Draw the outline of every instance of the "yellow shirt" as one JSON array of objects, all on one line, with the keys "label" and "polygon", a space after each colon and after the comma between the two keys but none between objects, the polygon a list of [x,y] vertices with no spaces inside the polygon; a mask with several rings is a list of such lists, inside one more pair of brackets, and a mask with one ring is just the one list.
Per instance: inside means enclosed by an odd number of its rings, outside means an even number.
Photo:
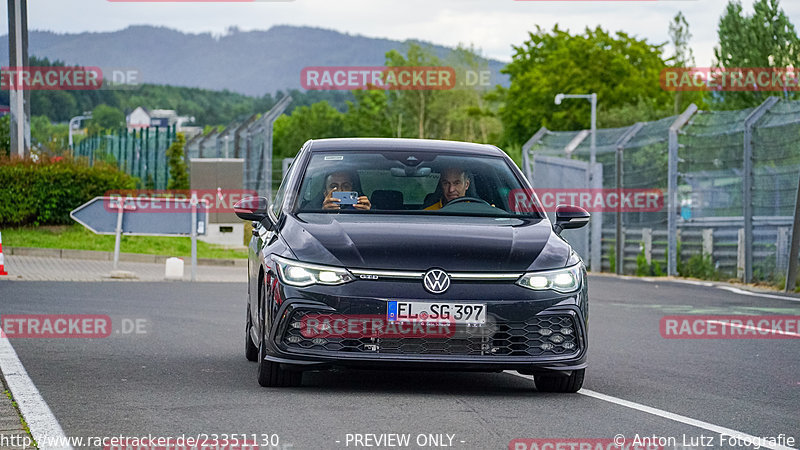
[{"label": "yellow shirt", "polygon": [[443,205],[441,200],[440,199],[437,203],[433,204],[426,208],[423,209],[425,210],[437,210],[441,209]]}]

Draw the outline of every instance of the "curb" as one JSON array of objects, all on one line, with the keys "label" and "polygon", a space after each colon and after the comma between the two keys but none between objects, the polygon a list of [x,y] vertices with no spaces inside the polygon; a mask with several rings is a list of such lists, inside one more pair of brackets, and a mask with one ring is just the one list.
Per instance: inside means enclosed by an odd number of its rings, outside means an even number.
[{"label": "curb", "polygon": [[[8,255],[23,256],[48,257],[62,259],[74,259],[108,261],[113,261],[113,252],[66,249],[38,248],[20,247],[7,247],[3,252]],[[129,262],[157,263],[164,264],[170,256],[132,253],[120,253],[120,261]],[[248,263],[248,259],[230,259],[198,258],[198,265],[213,266],[247,267]],[[190,258],[184,257],[185,260]]]},{"label": "curb", "polygon": [[[8,397],[5,393],[6,389],[10,392],[0,369],[0,401],[0,433],[6,441],[2,448],[7,449],[15,450],[19,449],[32,448],[32,438],[29,432],[25,430],[22,421],[22,417],[18,407],[13,404],[13,400]],[[27,448],[25,444],[31,444]]]}]

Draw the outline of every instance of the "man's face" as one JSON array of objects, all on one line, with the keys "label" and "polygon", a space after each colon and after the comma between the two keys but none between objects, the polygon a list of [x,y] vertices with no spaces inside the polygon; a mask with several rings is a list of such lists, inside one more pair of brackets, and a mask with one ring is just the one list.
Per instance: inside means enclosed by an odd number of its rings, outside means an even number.
[{"label": "man's face", "polygon": [[455,169],[448,169],[442,173],[440,181],[444,197],[447,202],[465,196],[466,192],[469,187],[469,181],[461,170]]},{"label": "man's face", "polygon": [[327,176],[325,190],[327,196],[331,191],[335,189],[340,192],[343,191],[353,191],[353,182],[349,174],[345,172],[337,172]]}]

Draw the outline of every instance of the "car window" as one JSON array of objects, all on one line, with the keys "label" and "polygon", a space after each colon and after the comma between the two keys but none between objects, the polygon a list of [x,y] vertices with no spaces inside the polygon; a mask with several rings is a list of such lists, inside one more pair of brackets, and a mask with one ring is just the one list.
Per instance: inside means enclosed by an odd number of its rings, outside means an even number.
[{"label": "car window", "polygon": [[368,170],[359,170],[358,173],[363,189],[365,195],[372,197],[375,192],[380,190],[401,192],[403,195],[404,203],[408,205],[422,205],[427,194],[433,192],[437,187],[441,175],[435,172],[423,177],[415,177],[409,178],[392,176],[391,171],[387,170],[370,169]]},{"label": "car window", "polygon": [[[338,191],[355,192],[357,196],[365,196],[369,199],[371,212],[450,214],[469,215],[538,215],[531,209],[524,211],[511,207],[509,199],[515,191],[526,191],[504,158],[469,154],[433,154],[426,152],[418,153],[377,151],[373,153],[364,151],[354,152],[343,151],[338,153],[326,152],[312,155],[304,175],[296,208],[297,212],[331,212],[323,210],[324,199],[331,186],[338,186],[337,180],[345,181],[344,188]],[[468,206],[462,205],[458,208],[442,208],[447,202],[443,193],[443,186],[451,181],[460,185],[461,196],[473,199]],[[445,177],[449,173],[451,177],[457,173],[456,179],[450,180]],[[347,207],[332,212],[347,211]]]},{"label": "car window", "polygon": [[274,197],[273,202],[271,206],[272,211],[276,218],[279,217],[282,209],[282,205],[285,197],[288,184],[288,181],[291,177],[291,169],[283,179],[279,188]]}]

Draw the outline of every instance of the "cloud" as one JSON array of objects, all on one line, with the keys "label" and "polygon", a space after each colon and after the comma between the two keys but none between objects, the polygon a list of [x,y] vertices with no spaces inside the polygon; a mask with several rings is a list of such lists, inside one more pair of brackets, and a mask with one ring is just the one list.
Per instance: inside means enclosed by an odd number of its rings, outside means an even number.
[{"label": "cloud", "polygon": [[[610,31],[623,31],[655,44],[668,42],[668,24],[678,11],[684,11],[694,37],[691,42],[698,65],[709,65],[712,60],[717,24],[727,2],[722,0],[587,2],[557,1],[469,0],[300,0],[289,2],[221,3],[167,3],[151,2],[123,3],[104,0],[36,0],[29,2],[29,28],[61,32],[114,31],[135,24],[162,25],[188,32],[210,32],[222,35],[231,25],[246,30],[262,30],[281,24],[316,26],[354,34],[402,40],[417,39],[444,45],[473,44],[487,56],[506,61],[512,58],[512,45],[520,45],[537,24],[549,30],[557,23],[563,28],[576,32],[599,25]],[[784,1],[782,7],[795,25],[800,25],[800,2]],[[2,17],[7,17],[6,2],[0,2]],[[751,1],[745,0],[746,10],[751,11]]]}]

